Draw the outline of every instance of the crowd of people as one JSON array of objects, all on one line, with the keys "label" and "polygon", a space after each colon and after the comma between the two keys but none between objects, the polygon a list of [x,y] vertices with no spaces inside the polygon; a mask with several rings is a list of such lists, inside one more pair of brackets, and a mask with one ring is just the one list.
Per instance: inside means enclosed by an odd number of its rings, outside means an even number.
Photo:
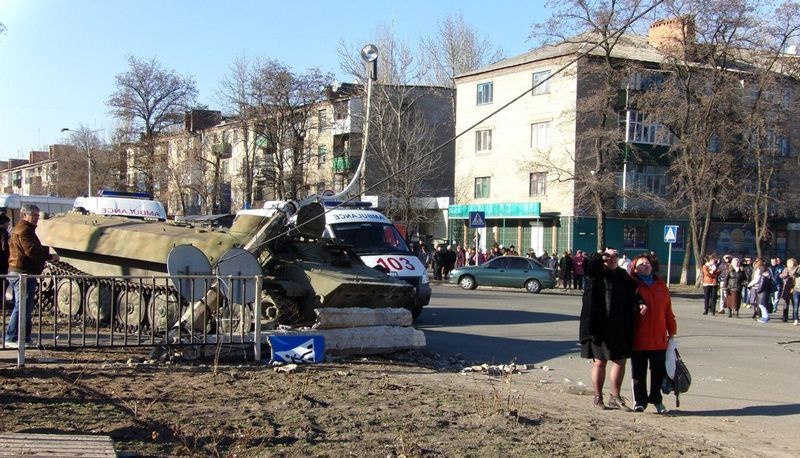
[{"label": "crowd of people", "polygon": [[782,322],[793,321],[793,325],[798,325],[798,309],[800,305],[800,288],[795,291],[795,284],[800,274],[798,263],[795,258],[788,259],[784,267],[781,257],[774,257],[767,261],[760,258],[753,260],[749,257],[739,258],[729,254],[719,257],[714,254],[707,256],[702,267],[704,298],[703,315],[725,315],[739,318],[741,308],[752,309],[752,318],[761,323],[769,323],[771,314],[779,313]]}]

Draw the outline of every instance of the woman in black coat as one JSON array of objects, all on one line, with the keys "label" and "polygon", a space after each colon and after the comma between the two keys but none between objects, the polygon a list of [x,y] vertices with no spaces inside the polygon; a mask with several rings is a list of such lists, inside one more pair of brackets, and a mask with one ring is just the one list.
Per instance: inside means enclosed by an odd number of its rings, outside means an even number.
[{"label": "woman in black coat", "polygon": [[617,251],[609,248],[603,253],[595,253],[587,260],[585,271],[587,277],[586,286],[584,290],[580,320],[579,338],[581,345],[581,357],[594,359],[591,376],[594,389],[594,406],[602,408],[606,407],[603,401],[603,388],[608,360],[612,361],[610,376],[611,380],[611,394],[607,407],[630,410],[619,393],[624,376],[626,359],[630,356],[633,342],[635,314],[643,311],[646,307],[636,291],[637,285],[624,269],[617,266]]}]

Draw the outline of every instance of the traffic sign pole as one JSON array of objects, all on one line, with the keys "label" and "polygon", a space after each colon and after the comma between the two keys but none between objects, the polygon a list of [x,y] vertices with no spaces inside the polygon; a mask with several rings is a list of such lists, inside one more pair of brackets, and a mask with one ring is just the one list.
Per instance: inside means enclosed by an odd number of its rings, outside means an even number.
[{"label": "traffic sign pole", "polygon": [[667,265],[667,272],[666,285],[668,289],[669,287],[671,272],[671,265],[672,245],[677,241],[678,225],[664,225],[664,242],[669,244],[668,256]]},{"label": "traffic sign pole", "polygon": [[671,271],[671,261],[672,249],[673,243],[669,243],[668,257],[667,266],[667,272],[666,285],[669,290]]}]

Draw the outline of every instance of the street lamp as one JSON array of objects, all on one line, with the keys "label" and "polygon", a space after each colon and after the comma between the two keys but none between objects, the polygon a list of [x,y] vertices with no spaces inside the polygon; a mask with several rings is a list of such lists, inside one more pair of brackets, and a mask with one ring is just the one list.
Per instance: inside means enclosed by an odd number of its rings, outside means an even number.
[{"label": "street lamp", "polygon": [[105,129],[100,129],[88,131],[84,130],[74,130],[66,127],[61,129],[61,132],[71,132],[75,134],[79,134],[84,136],[84,142],[85,144],[87,157],[88,179],[87,197],[92,197],[92,166],[91,159],[92,159],[89,139],[89,135],[99,132],[103,131]]}]

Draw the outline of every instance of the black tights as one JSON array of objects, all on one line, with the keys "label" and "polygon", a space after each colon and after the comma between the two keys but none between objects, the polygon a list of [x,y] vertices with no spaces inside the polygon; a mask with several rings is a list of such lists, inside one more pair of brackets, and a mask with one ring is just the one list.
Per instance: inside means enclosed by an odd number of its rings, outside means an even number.
[{"label": "black tights", "polygon": [[711,286],[707,285],[703,285],[704,293],[704,314],[706,314],[710,311],[714,314],[716,314],[716,306],[717,292],[718,286],[716,285]]}]

